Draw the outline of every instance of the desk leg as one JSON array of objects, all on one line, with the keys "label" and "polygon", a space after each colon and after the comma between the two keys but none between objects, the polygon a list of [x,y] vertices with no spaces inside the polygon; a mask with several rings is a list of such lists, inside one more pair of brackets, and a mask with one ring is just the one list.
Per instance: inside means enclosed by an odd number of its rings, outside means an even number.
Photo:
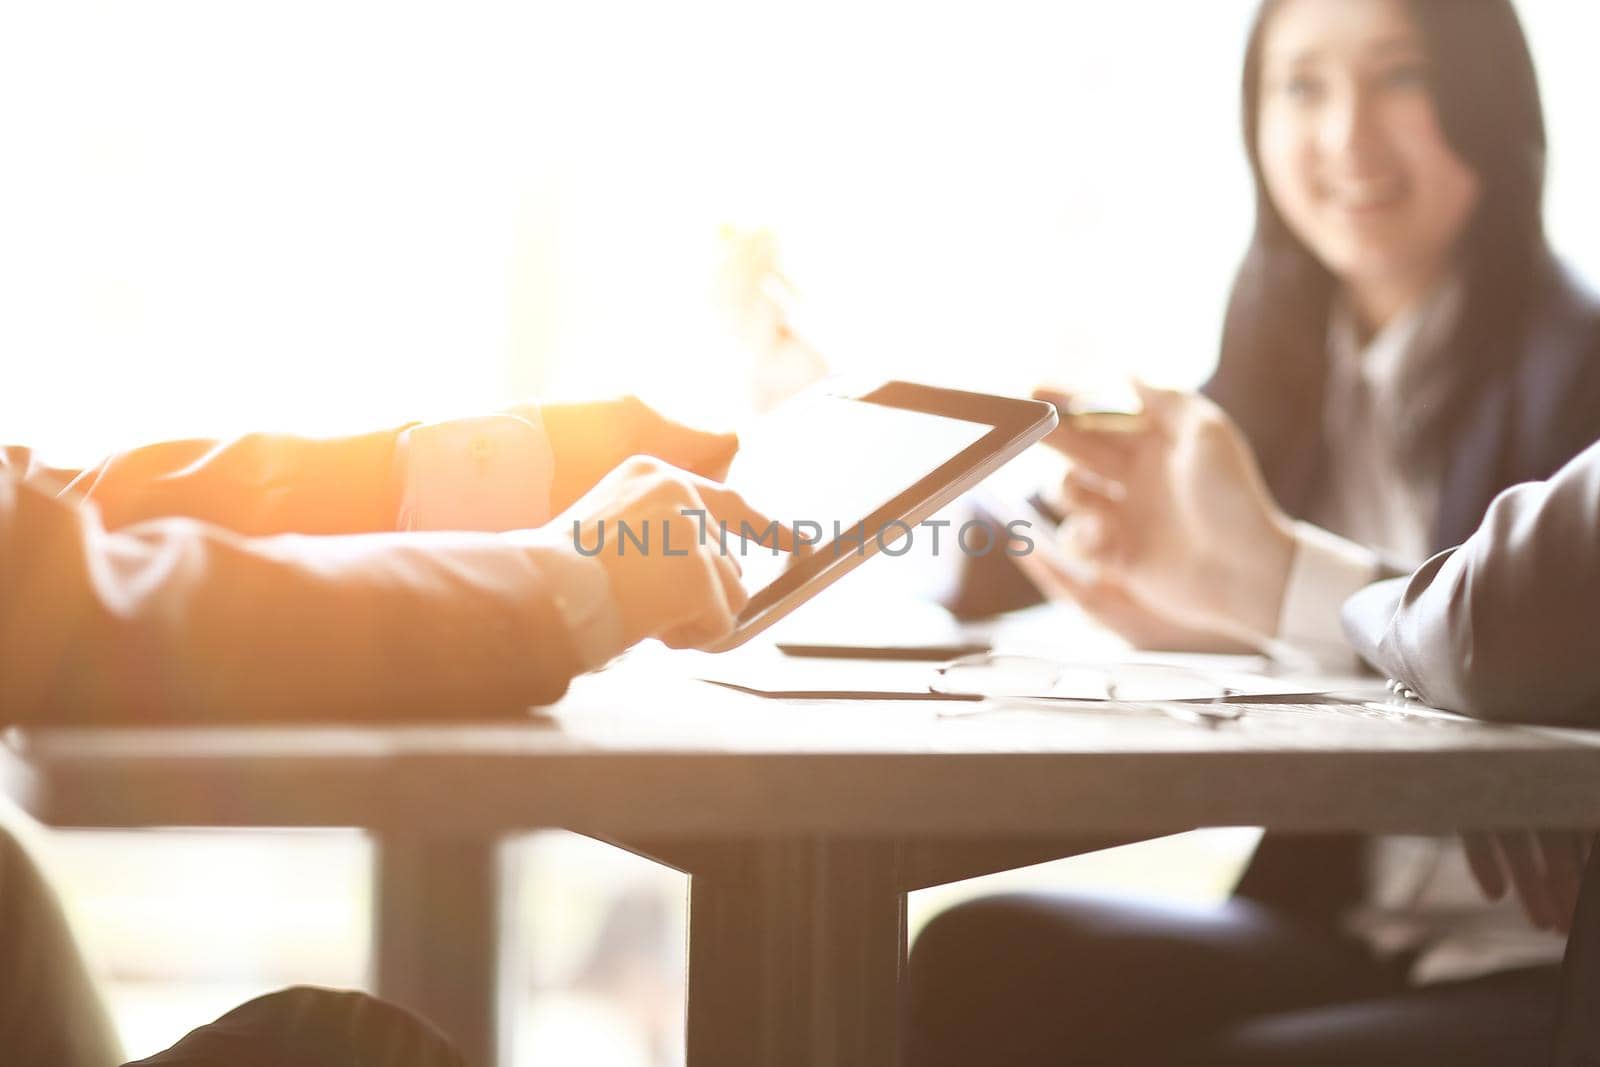
[{"label": "desk leg", "polygon": [[458,1044],[468,1063],[478,1067],[494,1067],[499,1057],[499,935],[501,908],[499,842],[492,838],[432,837],[385,833],[378,840],[375,947],[377,992],[425,1017]]},{"label": "desk leg", "polygon": [[898,1062],[902,975],[906,951],[906,898],[902,886],[901,847],[894,842],[803,839],[673,847],[668,860],[691,874],[687,1042],[687,1067],[891,1067]]}]

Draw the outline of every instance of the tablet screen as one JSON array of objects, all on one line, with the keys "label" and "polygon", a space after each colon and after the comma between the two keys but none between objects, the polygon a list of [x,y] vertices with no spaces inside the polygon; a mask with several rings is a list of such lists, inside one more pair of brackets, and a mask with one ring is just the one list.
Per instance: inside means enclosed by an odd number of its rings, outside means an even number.
[{"label": "tablet screen", "polygon": [[954,530],[887,525],[880,530],[868,520],[892,501],[993,432],[993,425],[817,392],[785,405],[742,432],[740,449],[727,482],[768,517],[785,523],[813,545],[799,555],[776,554],[754,542],[741,543],[730,536],[729,551],[739,555],[745,587],[753,598],[745,614],[756,612],[786,590],[785,572],[803,569],[806,558],[820,555],[826,559],[862,551],[857,544],[862,537],[874,542],[869,548],[895,555],[910,547],[904,540],[940,536],[939,551],[953,550]]}]

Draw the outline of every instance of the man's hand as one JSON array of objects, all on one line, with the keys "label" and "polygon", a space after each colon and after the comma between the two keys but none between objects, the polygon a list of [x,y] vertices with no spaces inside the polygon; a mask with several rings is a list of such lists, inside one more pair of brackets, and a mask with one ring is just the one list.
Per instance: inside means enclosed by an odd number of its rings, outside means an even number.
[{"label": "man's hand", "polygon": [[[576,548],[605,565],[627,646],[653,636],[674,647],[700,647],[713,644],[730,633],[748,597],[739,580],[739,532],[742,524],[772,536],[750,551],[794,548],[792,532],[759,514],[731,489],[648,456],[635,456],[618,465],[552,525],[565,537],[576,537]],[[644,546],[621,536],[618,523],[623,523]],[[719,528],[725,522],[730,533],[724,553]]]},{"label": "man's hand", "polygon": [[1481,891],[1489,900],[1499,901],[1513,888],[1531,924],[1539,929],[1570,933],[1582,877],[1594,841],[1592,834],[1569,830],[1485,831],[1462,833],[1468,863]]},{"label": "man's hand", "polygon": [[678,468],[716,481],[724,478],[738,447],[737,435],[696,429],[664,417],[637,398],[630,396],[616,400],[576,404],[547,404],[537,409],[553,451],[554,465],[550,504],[552,513],[562,513],[628,457],[638,455],[653,456]]},{"label": "man's hand", "polygon": [[[1062,489],[1068,545],[1098,570],[1099,578],[1148,614],[1184,629],[1257,646],[1274,635],[1294,551],[1292,524],[1272,498],[1243,434],[1219,407],[1196,395],[1138,386],[1145,412],[1139,429],[1087,429],[1066,420],[1045,441],[1073,462]],[[1034,395],[1061,405],[1066,397],[1042,390]]]}]

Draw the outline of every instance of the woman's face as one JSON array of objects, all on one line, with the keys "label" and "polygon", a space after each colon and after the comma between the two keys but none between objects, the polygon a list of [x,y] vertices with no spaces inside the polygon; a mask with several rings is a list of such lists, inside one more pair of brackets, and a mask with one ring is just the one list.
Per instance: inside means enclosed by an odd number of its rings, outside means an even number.
[{"label": "woman's face", "polygon": [[1429,60],[1416,28],[1401,0],[1289,0],[1273,15],[1263,38],[1257,151],[1268,192],[1288,226],[1338,278],[1356,288],[1402,285],[1414,291],[1439,279],[1479,200],[1479,180],[1445,140],[1431,94]]}]

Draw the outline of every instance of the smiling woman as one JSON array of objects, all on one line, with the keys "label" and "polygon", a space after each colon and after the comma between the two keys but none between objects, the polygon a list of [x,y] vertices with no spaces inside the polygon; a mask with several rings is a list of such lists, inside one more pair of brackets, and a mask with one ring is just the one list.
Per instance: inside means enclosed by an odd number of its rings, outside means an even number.
[{"label": "smiling woman", "polygon": [[[1140,425],[1115,431],[1067,424],[1051,441],[1072,463],[1059,495],[1082,578],[1062,568],[1058,590],[1133,642],[1151,648],[1244,646],[1349,670],[1352,653],[1338,623],[1341,602],[1392,567],[1403,573],[1469,534],[1500,489],[1549,475],[1600,433],[1600,302],[1550,251],[1542,220],[1546,143],[1538,79],[1510,0],[1264,0],[1250,39],[1243,77],[1244,126],[1257,197],[1256,231],[1234,288],[1217,372],[1200,395],[1143,388]],[[1547,1040],[1560,941],[1510,909],[1478,900],[1461,850],[1448,840],[1266,837],[1232,900],[1215,912],[1189,915],[1078,894],[979,902],[934,920],[913,954],[914,1065],[1041,1061],[1045,1048],[1087,1062],[1523,1063]],[[1473,1024],[1489,1004],[1501,1046],[1486,1045]],[[1151,1013],[1171,1023],[1154,1033],[1144,1025]],[[1435,982],[1425,997],[1407,987]]]},{"label": "smiling woman", "polygon": [[[1368,338],[1456,271],[1467,290],[1467,310],[1454,330],[1481,362],[1502,358],[1530,300],[1548,253],[1542,216],[1547,145],[1539,91],[1515,13],[1509,4],[1472,4],[1460,12],[1448,4],[1278,2],[1265,5],[1261,24],[1273,29],[1247,57],[1244,112],[1247,144],[1258,179],[1257,230],[1235,292],[1219,368],[1224,393],[1270,373],[1289,388],[1243,401],[1236,416],[1262,452],[1272,482],[1285,480],[1260,440],[1302,426],[1319,399],[1326,365],[1326,310],[1341,294],[1350,301]],[[1437,407],[1416,434],[1437,440],[1447,418]],[[1488,367],[1462,368],[1463,382],[1482,377]]]},{"label": "smiling woman", "polygon": [[[1409,12],[1394,3],[1320,3],[1285,5],[1261,53],[1257,145],[1259,164],[1272,203],[1325,267],[1342,280],[1369,333],[1375,331],[1438,284],[1481,197],[1479,173],[1461,158],[1442,129],[1433,87],[1439,80],[1429,61],[1430,49]],[[1534,120],[1509,127],[1526,139],[1507,154],[1524,162],[1514,186],[1525,198],[1537,196],[1542,159],[1542,130],[1532,83],[1513,83],[1512,88]],[[1523,205],[1515,205],[1526,220],[1538,218]]]}]

